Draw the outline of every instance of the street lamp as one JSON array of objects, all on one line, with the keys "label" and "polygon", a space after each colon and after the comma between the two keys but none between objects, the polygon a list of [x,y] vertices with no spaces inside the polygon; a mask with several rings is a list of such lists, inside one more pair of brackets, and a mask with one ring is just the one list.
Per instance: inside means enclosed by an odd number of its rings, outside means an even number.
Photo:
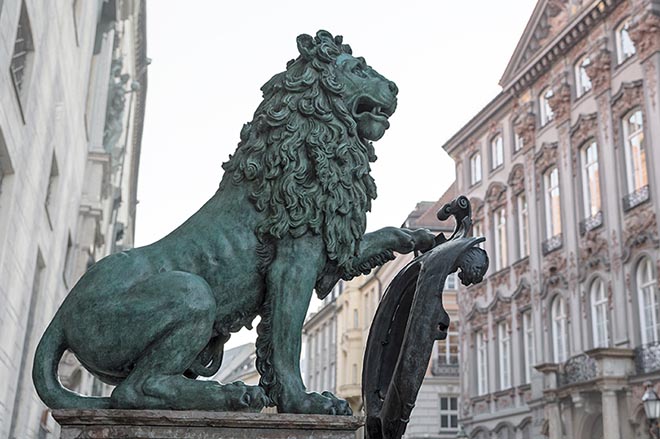
[{"label": "street lamp", "polygon": [[468,439],[468,436],[465,431],[463,425],[460,425],[459,430],[456,436],[456,439]]},{"label": "street lamp", "polygon": [[651,382],[645,382],[646,390],[642,398],[642,400],[647,418],[649,422],[649,431],[652,437],[656,439],[660,439],[660,427],[657,420],[660,419],[660,398],[655,391]]}]

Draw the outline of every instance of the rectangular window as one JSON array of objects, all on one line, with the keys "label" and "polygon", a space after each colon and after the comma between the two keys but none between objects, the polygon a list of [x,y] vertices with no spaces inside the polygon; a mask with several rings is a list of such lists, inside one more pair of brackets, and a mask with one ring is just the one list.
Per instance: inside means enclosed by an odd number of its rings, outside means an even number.
[{"label": "rectangular window", "polygon": [[535,364],[534,339],[534,335],[532,317],[531,311],[527,311],[522,314],[522,334],[524,354],[524,375],[525,383],[530,383],[534,364]]},{"label": "rectangular window", "polygon": [[454,365],[458,364],[459,358],[459,354],[458,350],[459,346],[458,332],[452,332],[448,332],[446,340],[438,340],[438,363],[441,365]]},{"label": "rectangular window", "polygon": [[441,431],[443,432],[458,431],[458,397],[440,397],[440,423]]},{"label": "rectangular window", "polygon": [[506,221],[506,212],[505,208],[501,208],[493,213],[494,236],[495,256],[495,270],[498,271],[507,266],[507,244]]},{"label": "rectangular window", "polygon": [[641,189],[648,184],[647,167],[644,141],[643,124],[643,116],[641,110],[635,110],[623,118],[623,132],[625,144],[625,153],[627,176],[628,188],[629,194]]},{"label": "rectangular window", "polygon": [[470,185],[474,185],[478,183],[482,180],[482,173],[481,156],[479,152],[475,152],[470,158]]},{"label": "rectangular window", "polygon": [[518,222],[518,243],[519,259],[523,259],[529,255],[528,216],[528,206],[525,193],[522,193],[517,196],[516,202],[517,206]]},{"label": "rectangular window", "polygon": [[511,349],[510,326],[508,322],[502,322],[498,324],[499,354],[499,366],[500,390],[511,388]]},{"label": "rectangular window", "polygon": [[561,212],[559,178],[558,170],[557,167],[553,167],[545,173],[544,177],[545,191],[545,206],[546,228],[546,239],[561,235]]},{"label": "rectangular window", "polygon": [[554,95],[554,93],[550,87],[548,87],[539,94],[539,104],[540,118],[541,126],[545,126],[554,119],[554,114],[552,109],[550,105],[550,100]]},{"label": "rectangular window", "polygon": [[502,136],[498,134],[498,135],[494,137],[491,141],[491,159],[492,169],[496,169],[503,164],[503,143]]},{"label": "rectangular window", "polygon": [[618,63],[620,64],[629,58],[633,56],[636,52],[634,44],[630,36],[628,31],[629,27],[629,20],[626,20],[618,26],[615,34],[616,38],[617,56]]},{"label": "rectangular window", "polygon": [[581,151],[582,173],[583,198],[584,218],[594,217],[601,209],[601,200],[600,191],[599,172],[598,151],[596,142],[592,141],[585,147]]},{"label": "rectangular window", "polygon": [[21,8],[12,57],[10,64],[10,73],[15,90],[21,104],[25,103],[25,94],[31,71],[32,62],[34,54],[34,45],[30,22],[26,7],[25,2],[21,2]]},{"label": "rectangular window", "polygon": [[[473,226],[473,236],[476,237],[483,237],[483,227],[481,223],[475,223]],[[479,247],[483,249],[484,247],[484,243],[482,242],[478,244]]]},{"label": "rectangular window", "polygon": [[592,86],[591,81],[587,73],[586,68],[590,65],[590,61],[589,57],[585,56],[578,61],[575,65],[574,70],[576,89],[576,94],[578,98],[586,93],[591,90]]},{"label": "rectangular window", "polygon": [[515,133],[514,136],[514,152],[517,152],[523,149],[524,143],[523,138],[517,133]]},{"label": "rectangular window", "polygon": [[483,331],[475,332],[476,344],[477,376],[477,395],[483,395],[488,393],[488,365],[487,342]]},{"label": "rectangular window", "polygon": [[353,311],[353,325],[354,329],[360,328],[359,327],[359,316],[358,311],[359,310],[355,309]]}]

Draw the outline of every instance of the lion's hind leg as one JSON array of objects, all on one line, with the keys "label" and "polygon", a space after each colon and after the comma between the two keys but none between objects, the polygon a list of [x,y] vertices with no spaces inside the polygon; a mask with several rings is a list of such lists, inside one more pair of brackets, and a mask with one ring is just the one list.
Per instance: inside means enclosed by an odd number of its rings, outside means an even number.
[{"label": "lion's hind leg", "polygon": [[[198,381],[186,378],[184,374],[209,342],[213,333],[213,327],[217,311],[217,304],[209,286],[203,278],[193,274],[182,272],[168,272],[156,275],[133,287],[131,293],[139,300],[141,311],[145,311],[145,324],[159,329],[126,378],[111,394],[111,403],[114,408],[148,409],[203,410],[260,410],[269,402],[262,388],[235,384],[224,385],[211,381]],[[149,316],[146,310],[157,310],[155,315]],[[143,312],[137,312],[135,317],[140,318]]]}]

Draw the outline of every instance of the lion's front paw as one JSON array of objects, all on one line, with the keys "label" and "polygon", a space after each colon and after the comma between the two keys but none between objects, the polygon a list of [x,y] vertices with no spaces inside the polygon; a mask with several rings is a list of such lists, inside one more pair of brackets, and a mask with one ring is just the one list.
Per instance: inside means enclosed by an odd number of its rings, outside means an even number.
[{"label": "lion's front paw", "polygon": [[265,407],[270,406],[270,400],[262,387],[258,386],[253,386],[247,385],[239,381],[222,386],[223,390],[226,394],[228,399],[235,410],[259,411]]},{"label": "lion's front paw", "polygon": [[428,250],[433,247],[435,240],[435,235],[426,229],[417,229],[413,230],[402,228],[394,229],[396,245],[394,250],[400,253],[408,253],[415,250],[424,251]]},{"label": "lion's front paw", "polygon": [[329,392],[326,391],[321,394],[315,392],[307,393],[302,393],[289,397],[284,401],[278,405],[278,411],[282,413],[313,414],[342,415],[352,415],[352,411],[349,405],[345,400],[338,398]]}]

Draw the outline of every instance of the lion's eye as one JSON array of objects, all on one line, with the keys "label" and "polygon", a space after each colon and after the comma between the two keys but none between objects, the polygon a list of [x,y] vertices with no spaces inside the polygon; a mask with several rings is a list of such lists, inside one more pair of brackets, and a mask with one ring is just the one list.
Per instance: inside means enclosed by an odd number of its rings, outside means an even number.
[{"label": "lion's eye", "polygon": [[352,69],[352,73],[360,77],[365,78],[367,76],[362,65],[360,64],[356,64]]}]

